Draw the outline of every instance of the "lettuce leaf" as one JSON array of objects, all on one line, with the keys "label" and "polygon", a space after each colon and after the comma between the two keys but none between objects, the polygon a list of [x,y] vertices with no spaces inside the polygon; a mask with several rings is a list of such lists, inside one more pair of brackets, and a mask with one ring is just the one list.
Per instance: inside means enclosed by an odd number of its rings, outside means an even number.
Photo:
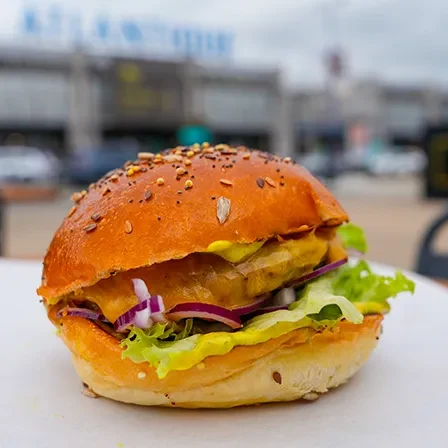
[{"label": "lettuce leaf", "polygon": [[299,328],[308,327],[319,329],[335,326],[342,319],[358,324],[362,323],[364,314],[388,312],[390,308],[387,300],[403,292],[414,292],[415,284],[398,271],[394,277],[383,276],[373,273],[366,261],[361,260],[353,265],[348,264],[309,283],[297,293],[297,301],[290,305],[289,309],[277,311],[258,316],[245,323],[242,329],[231,333],[223,331],[190,335],[194,328],[191,320],[186,322],[183,328],[175,324],[169,327],[165,324],[156,324],[149,330],[143,330],[134,327],[121,344],[125,349],[122,354],[123,358],[129,358],[136,363],[147,362],[154,367],[159,378],[164,379],[171,370],[186,370],[198,364],[208,357],[228,354],[235,346],[252,346],[283,335]]},{"label": "lettuce leaf", "polygon": [[367,253],[367,244],[365,236],[363,229],[351,223],[348,223],[343,225],[338,228],[337,233],[342,240],[343,246],[347,249],[353,249],[362,253]]},{"label": "lettuce leaf", "polygon": [[390,310],[390,306],[386,300],[394,297],[403,292],[415,293],[415,283],[403,275],[402,271],[397,271],[394,277],[378,275],[372,272],[371,268],[365,260],[361,260],[353,265],[348,264],[335,271],[333,281],[333,290],[335,294],[343,296],[355,304],[358,309],[364,314],[381,313],[386,313]]},{"label": "lettuce leaf", "polygon": [[[205,334],[198,334],[176,341],[161,340],[168,331],[165,325],[157,324],[149,330],[142,330],[134,327],[131,331],[128,338],[122,341],[123,357],[127,357],[137,363],[146,361],[156,368],[157,376],[162,379],[172,370],[186,370],[201,362],[206,357],[225,354],[231,351],[235,346],[242,345],[251,346],[278,337],[298,328],[307,327],[321,328],[327,326],[336,325],[342,317],[353,323],[362,323],[363,315],[345,297],[332,294],[332,279],[325,276],[306,286],[300,294],[299,299],[290,309],[277,311],[258,316],[246,323],[242,329],[235,332],[216,332]],[[327,305],[335,305],[340,311],[335,319],[326,317],[321,320],[315,318]]]}]

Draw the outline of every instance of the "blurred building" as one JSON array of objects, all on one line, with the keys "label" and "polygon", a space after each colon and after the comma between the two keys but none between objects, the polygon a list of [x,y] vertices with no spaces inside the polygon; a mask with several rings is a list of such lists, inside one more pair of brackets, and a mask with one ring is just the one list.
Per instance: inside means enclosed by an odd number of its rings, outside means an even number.
[{"label": "blurred building", "polygon": [[200,121],[210,128],[217,142],[226,141],[267,148],[270,141],[278,136],[279,104],[282,98],[278,71],[251,71],[201,65],[188,61],[181,62],[118,57],[90,56],[82,52],[60,52],[22,49],[21,51],[0,51],[0,142],[4,143],[12,135],[21,134],[26,143],[60,150],[98,145],[106,141],[125,138],[137,139],[141,144],[156,150],[176,144],[176,131],[191,120]]},{"label": "blurred building", "polygon": [[425,131],[427,125],[442,122],[448,119],[448,91],[432,87],[399,87],[372,80],[347,81],[339,86],[338,99],[339,110],[338,114],[328,115],[328,94],[325,90],[303,91],[296,92],[293,97],[293,113],[295,125],[297,151],[305,151],[314,147],[318,142],[323,143],[336,141],[344,145],[348,144],[354,128],[359,129],[363,128],[370,138],[379,140],[394,145],[422,145]]}]

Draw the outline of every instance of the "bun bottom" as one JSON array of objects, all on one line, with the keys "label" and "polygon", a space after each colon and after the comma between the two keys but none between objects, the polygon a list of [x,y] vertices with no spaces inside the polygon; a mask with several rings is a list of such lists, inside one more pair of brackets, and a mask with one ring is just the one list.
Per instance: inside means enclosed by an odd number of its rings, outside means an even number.
[{"label": "bun bottom", "polygon": [[[382,315],[365,316],[363,324],[358,325],[342,322],[335,331],[326,331],[310,335],[310,329],[294,330],[295,337],[287,339],[268,353],[250,361],[238,371],[225,376],[224,371],[233,372],[232,366],[225,366],[226,358],[231,354],[216,358],[221,358],[216,381],[201,385],[197,378],[201,379],[201,369],[193,368],[188,371],[178,373],[187,377],[192,374],[197,380],[187,386],[178,381],[177,387],[161,381],[156,388],[152,377],[152,387],[137,382],[127,383],[120,377],[111,376],[111,371],[100,373],[101,365],[95,366],[95,359],[73,350],[74,345],[66,341],[74,354],[73,358],[76,371],[83,381],[97,394],[117,401],[142,405],[152,405],[191,408],[224,408],[261,403],[284,401],[291,401],[299,399],[313,400],[329,390],[342,384],[355,374],[367,360],[377,343],[381,329]],[[267,343],[245,348],[259,351]],[[307,334],[306,339],[296,337],[299,333]],[[146,364],[137,364],[137,368],[142,369]]]}]

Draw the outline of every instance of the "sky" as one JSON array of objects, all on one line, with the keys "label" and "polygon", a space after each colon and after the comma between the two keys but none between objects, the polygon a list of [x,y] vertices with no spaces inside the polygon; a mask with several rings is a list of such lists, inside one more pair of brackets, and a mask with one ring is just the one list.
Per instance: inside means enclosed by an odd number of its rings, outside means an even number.
[{"label": "sky", "polygon": [[[67,8],[73,8],[87,15],[104,11],[116,17],[136,17],[157,18],[175,23],[185,23],[194,26],[230,30],[235,36],[233,58],[228,63],[238,66],[279,67],[287,84],[297,86],[310,85],[319,86],[325,81],[324,60],[325,51],[334,47],[342,48],[347,59],[348,77],[356,79],[367,77],[400,84],[448,84],[448,1],[442,0],[224,0],[64,0],[48,2],[39,0],[38,5],[60,4]],[[24,0],[3,0],[0,21],[0,42],[10,42],[15,40],[17,22],[24,5],[34,3]]]}]

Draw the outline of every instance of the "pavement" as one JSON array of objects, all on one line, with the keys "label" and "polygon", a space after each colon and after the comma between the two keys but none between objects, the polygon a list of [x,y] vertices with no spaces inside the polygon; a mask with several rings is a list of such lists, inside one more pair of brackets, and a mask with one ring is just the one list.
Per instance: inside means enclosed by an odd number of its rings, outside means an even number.
[{"label": "pavement", "polygon": [[[368,259],[407,269],[413,269],[424,231],[435,217],[441,212],[448,201],[422,200],[420,192],[421,184],[419,179],[407,177],[403,178],[380,179],[359,175],[351,175],[336,180],[331,186],[332,191],[348,212],[352,221],[365,229],[369,243]],[[71,207],[70,195],[75,190],[68,188],[62,188],[55,200],[36,203],[22,203],[10,204],[6,207],[5,220],[5,251],[7,256],[18,258],[42,258],[54,233]],[[448,253],[448,227],[440,234],[436,245],[437,249]]]}]

